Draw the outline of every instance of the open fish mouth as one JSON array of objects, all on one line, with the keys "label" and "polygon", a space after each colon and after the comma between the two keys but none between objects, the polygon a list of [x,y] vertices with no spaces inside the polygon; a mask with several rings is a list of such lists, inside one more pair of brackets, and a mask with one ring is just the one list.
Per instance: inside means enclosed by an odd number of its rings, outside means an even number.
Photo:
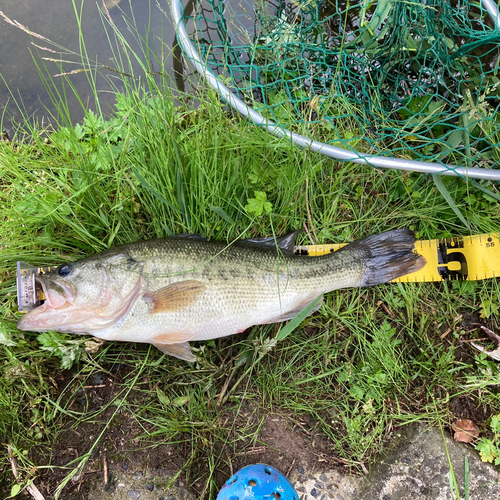
[{"label": "open fish mouth", "polygon": [[43,301],[41,305],[33,309],[21,317],[17,324],[17,328],[24,331],[36,331],[57,330],[57,326],[64,322],[65,315],[64,312],[71,308],[73,302],[76,296],[74,288],[70,283],[62,283],[47,279],[42,275],[37,275],[35,282],[43,294]]},{"label": "open fish mouth", "polygon": [[38,275],[36,278],[36,285],[40,287],[45,298],[44,305],[48,308],[58,309],[66,305],[67,303],[72,304],[74,301],[76,294],[73,286],[69,283],[58,282],[44,278],[43,276]]}]

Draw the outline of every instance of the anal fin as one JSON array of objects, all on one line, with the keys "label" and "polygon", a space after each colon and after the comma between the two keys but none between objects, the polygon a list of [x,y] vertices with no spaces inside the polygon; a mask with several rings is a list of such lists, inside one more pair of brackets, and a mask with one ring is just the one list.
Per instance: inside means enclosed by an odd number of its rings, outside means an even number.
[{"label": "anal fin", "polygon": [[190,362],[195,362],[196,358],[191,350],[188,342],[179,343],[171,344],[166,344],[159,342],[152,342],[152,344],[164,353],[171,356]]}]

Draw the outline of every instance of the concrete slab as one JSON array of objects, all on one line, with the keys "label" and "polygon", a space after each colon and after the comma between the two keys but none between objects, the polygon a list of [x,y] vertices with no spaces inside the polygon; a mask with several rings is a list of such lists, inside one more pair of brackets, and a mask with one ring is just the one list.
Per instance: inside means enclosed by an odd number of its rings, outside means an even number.
[{"label": "concrete slab", "polygon": [[479,456],[472,446],[456,442],[446,434],[444,441],[440,430],[435,428],[428,429],[423,425],[415,425],[405,429],[391,443],[386,457],[377,462],[356,498],[388,500],[445,500],[458,498],[455,489],[450,490],[450,468],[447,456],[448,451],[459,492],[460,498],[465,499],[465,457],[469,460],[469,498],[476,500],[489,500],[500,499],[500,472],[489,464],[482,462]]},{"label": "concrete slab", "polygon": [[454,489],[450,490],[450,469],[446,451],[448,450],[460,496],[464,500],[465,486],[464,464],[467,457],[469,464],[469,498],[475,500],[491,500],[500,499],[500,473],[494,467],[481,461],[479,456],[471,446],[456,442],[447,435],[443,441],[441,430],[420,424],[403,428],[389,445],[385,456],[379,458],[366,478],[344,476],[335,471],[300,474],[295,471],[290,478],[299,495],[299,500],[450,500],[458,498]]}]

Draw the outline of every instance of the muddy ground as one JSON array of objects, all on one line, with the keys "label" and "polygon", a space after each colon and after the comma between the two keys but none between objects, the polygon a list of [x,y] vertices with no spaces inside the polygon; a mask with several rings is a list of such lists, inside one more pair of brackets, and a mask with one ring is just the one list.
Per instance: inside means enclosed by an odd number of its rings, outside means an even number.
[{"label": "muddy ground", "polygon": [[[96,483],[108,476],[109,490],[115,489],[117,478],[123,473],[154,471],[170,480],[183,470],[178,478],[197,499],[206,492],[206,485],[211,473],[208,457],[213,456],[217,465],[212,480],[221,485],[231,475],[245,465],[256,463],[266,463],[288,474],[296,467],[313,470],[319,467],[329,469],[342,466],[342,461],[335,457],[329,440],[315,429],[316,423],[307,417],[296,418],[276,413],[267,413],[256,403],[239,405],[228,403],[220,408],[220,421],[224,427],[231,428],[232,435],[227,435],[227,442],[207,440],[207,448],[195,451],[198,459],[191,461],[186,471],[185,465],[192,459],[193,450],[188,435],[179,434],[179,443],[175,445],[161,444],[161,440],[144,439],[145,434],[155,428],[138,422],[131,413],[126,410],[120,413],[112,420],[99,444],[93,452],[82,473],[72,479],[65,488],[62,498],[85,500]],[[60,433],[50,456],[38,457],[38,463],[49,463],[55,467],[51,472],[42,474],[36,484],[41,493],[48,499],[68,473],[66,466],[74,460],[88,452],[116,409],[112,406],[101,414],[74,427],[70,421]],[[120,372],[113,377],[103,373],[96,373],[91,378],[91,383],[72,394],[68,409],[93,414],[115,397],[121,385]],[[132,392],[129,397],[137,405],[142,405],[141,394]],[[241,429],[250,435],[247,439],[235,439]],[[61,377],[58,381],[62,391],[69,380]],[[238,442],[237,449],[229,443]],[[164,487],[168,486],[169,481],[165,480]]]}]

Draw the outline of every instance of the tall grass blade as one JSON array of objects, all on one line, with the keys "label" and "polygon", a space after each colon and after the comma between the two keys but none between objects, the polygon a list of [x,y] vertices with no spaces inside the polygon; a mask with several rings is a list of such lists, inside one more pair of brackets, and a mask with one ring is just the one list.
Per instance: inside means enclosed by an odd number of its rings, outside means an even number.
[{"label": "tall grass blade", "polygon": [[180,165],[179,165],[176,176],[177,180],[177,196],[179,205],[183,218],[184,223],[188,231],[191,231],[191,217],[190,213],[189,208],[186,203],[186,200],[184,192],[184,187],[182,170]]},{"label": "tall grass blade", "polygon": [[279,330],[276,336],[276,341],[280,341],[283,340],[291,334],[301,323],[304,319],[312,313],[315,308],[323,299],[324,295],[322,294],[315,300],[313,302],[303,309],[292,319],[283,327]]},{"label": "tall grass blade", "polygon": [[219,207],[209,204],[209,208],[223,219],[230,224],[235,224],[235,221],[220,207]]},{"label": "tall grass blade", "polygon": [[500,196],[489,189],[482,185],[478,182],[470,179],[470,183],[475,187],[483,192],[489,196],[497,200],[498,201],[500,201]]},{"label": "tall grass blade", "polygon": [[446,187],[443,182],[439,174],[433,174],[432,177],[435,184],[441,194],[450,207],[456,215],[464,225],[466,227],[471,230],[469,223],[467,221],[454,201],[451,195]]},{"label": "tall grass blade", "polygon": [[469,491],[470,475],[468,458],[464,456],[464,500],[469,500]]},{"label": "tall grass blade", "polygon": [[173,210],[179,214],[183,215],[182,211],[177,208],[167,201],[154,187],[149,184],[146,180],[134,167],[130,167],[132,173],[136,176],[139,181],[153,196]]}]

